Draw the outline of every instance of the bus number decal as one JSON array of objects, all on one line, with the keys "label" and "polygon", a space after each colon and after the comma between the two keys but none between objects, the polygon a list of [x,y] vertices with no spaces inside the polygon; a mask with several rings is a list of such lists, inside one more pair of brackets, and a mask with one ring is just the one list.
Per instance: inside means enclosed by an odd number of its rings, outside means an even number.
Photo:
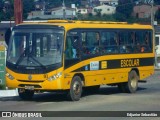
[{"label": "bus number decal", "polygon": [[99,61],[93,61],[91,62],[90,63],[90,70],[99,70]]},{"label": "bus number decal", "polygon": [[121,60],[121,67],[136,67],[140,65],[139,60],[140,59],[123,59],[125,60]]}]

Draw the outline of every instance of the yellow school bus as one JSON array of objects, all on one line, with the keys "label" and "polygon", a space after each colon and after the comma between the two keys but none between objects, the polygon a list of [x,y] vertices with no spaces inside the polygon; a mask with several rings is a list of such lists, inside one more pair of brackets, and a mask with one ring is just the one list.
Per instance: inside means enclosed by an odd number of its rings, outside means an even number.
[{"label": "yellow school bus", "polygon": [[138,87],[138,82],[141,81],[143,82],[145,78],[151,76],[154,72],[154,49],[153,30],[152,26],[148,25],[130,24],[123,22],[78,21],[58,20],[50,20],[45,22],[29,23],[24,23],[16,26],[12,29],[12,33],[9,41],[6,64],[6,83],[9,88],[18,88],[19,96],[23,99],[31,99],[33,96],[35,91],[66,91],[68,98],[73,101],[79,100],[83,90],[98,90],[101,85],[117,85],[122,92],[135,93]]}]

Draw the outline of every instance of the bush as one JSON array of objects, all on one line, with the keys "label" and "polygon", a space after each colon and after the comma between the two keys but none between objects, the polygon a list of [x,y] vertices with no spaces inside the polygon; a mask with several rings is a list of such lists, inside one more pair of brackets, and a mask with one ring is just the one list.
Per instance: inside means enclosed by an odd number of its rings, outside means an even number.
[{"label": "bush", "polygon": [[5,90],[6,88],[7,87],[3,84],[0,84],[0,90]]}]

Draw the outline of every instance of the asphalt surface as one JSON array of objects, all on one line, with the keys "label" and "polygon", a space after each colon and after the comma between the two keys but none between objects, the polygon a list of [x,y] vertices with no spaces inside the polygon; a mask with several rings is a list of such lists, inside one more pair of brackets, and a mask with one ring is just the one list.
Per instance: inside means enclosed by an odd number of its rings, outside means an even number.
[{"label": "asphalt surface", "polygon": [[[141,111],[143,112],[148,111],[150,112],[159,111],[160,114],[160,71],[156,71],[154,75],[148,78],[147,79],[147,83],[139,83],[139,87],[137,92],[133,94],[126,93],[122,93],[114,86],[102,86],[99,91],[99,92],[93,94],[89,93],[84,93],[80,101],[72,102],[67,100],[65,94],[47,93],[40,94],[36,94],[33,99],[34,100],[29,101],[25,101],[20,99],[18,96],[12,97],[6,97],[0,98],[0,111],[37,111],[70,111],[74,113],[76,111],[89,111],[91,112],[85,114],[95,114],[95,112],[92,113],[91,111],[126,111],[130,112],[135,111]],[[95,120],[99,119],[100,120],[112,119],[119,120],[160,120],[160,118],[158,117],[113,117],[103,117],[97,116],[99,117],[67,117],[63,114],[62,113],[62,117],[54,117],[54,119],[61,120],[63,119],[68,120],[74,119],[77,120],[85,120],[83,119]],[[10,118],[12,120],[18,120],[23,118]],[[31,120],[35,120],[36,118],[24,118]],[[6,119],[10,119],[8,118],[0,118],[1,120]],[[53,120],[53,118],[50,117],[45,119],[52,119]],[[43,119],[45,118],[37,118],[39,120]]]}]

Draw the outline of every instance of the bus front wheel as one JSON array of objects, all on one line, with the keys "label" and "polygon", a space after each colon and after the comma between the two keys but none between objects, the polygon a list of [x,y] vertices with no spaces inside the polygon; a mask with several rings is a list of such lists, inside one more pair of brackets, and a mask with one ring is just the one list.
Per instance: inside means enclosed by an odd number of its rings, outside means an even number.
[{"label": "bus front wheel", "polygon": [[19,88],[18,89],[18,93],[20,98],[24,100],[31,100],[34,94],[34,91],[32,90],[27,90]]},{"label": "bus front wheel", "polygon": [[80,99],[82,92],[82,82],[80,77],[78,76],[74,76],[76,77],[73,77],[71,84],[70,89],[67,96],[69,99],[70,100],[74,101],[78,101]]}]

